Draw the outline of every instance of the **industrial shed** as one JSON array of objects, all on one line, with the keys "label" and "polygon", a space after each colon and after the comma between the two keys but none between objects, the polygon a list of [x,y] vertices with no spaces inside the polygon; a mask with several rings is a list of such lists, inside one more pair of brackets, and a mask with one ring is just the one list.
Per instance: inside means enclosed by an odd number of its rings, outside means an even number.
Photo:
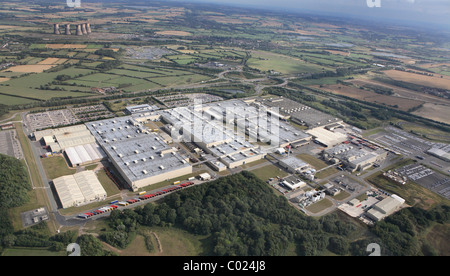
[{"label": "industrial shed", "polygon": [[44,144],[51,147],[53,152],[58,152],[67,148],[82,145],[88,144],[95,143],[95,138],[86,127],[85,125],[76,125],[74,126],[66,127],[55,129],[51,129],[35,132],[34,136],[37,141],[43,140]]},{"label": "industrial shed", "polygon": [[95,143],[80,145],[78,146],[66,148],[65,152],[70,162],[73,167],[86,165],[87,164],[100,161],[106,158],[106,155],[99,145]]},{"label": "industrial shed", "polygon": [[77,173],[73,175],[69,175],[60,177],[53,180],[53,183],[60,199],[63,208],[65,208],[83,205],[89,203],[93,201],[104,200],[107,196],[106,192],[101,184],[97,178],[96,174],[92,171],[82,171],[84,172]]},{"label": "industrial shed", "polygon": [[106,154],[109,160],[114,166],[131,188],[135,191],[139,188],[171,179],[192,173],[192,166],[187,162],[187,158],[180,155],[176,148],[171,147],[165,143],[161,137],[155,133],[151,132],[144,126],[139,123],[130,116],[97,121],[86,124]]},{"label": "industrial shed", "polygon": [[54,179],[53,182],[63,208],[69,208],[67,207],[77,206],[81,205],[84,201],[84,197],[76,182],[76,181],[72,175],[67,175]]},{"label": "industrial shed", "polygon": [[329,131],[323,127],[319,127],[306,131],[309,134],[314,137],[314,140],[328,147],[332,147],[341,143],[347,140],[348,138],[346,135],[338,132]]},{"label": "industrial shed", "polygon": [[305,171],[311,168],[309,164],[299,159],[294,156],[290,156],[279,160],[279,165],[290,172],[291,173],[300,173]]},{"label": "industrial shed", "polygon": [[379,221],[397,211],[405,201],[404,199],[394,194],[393,194],[374,205],[367,213],[368,217],[376,221]]}]

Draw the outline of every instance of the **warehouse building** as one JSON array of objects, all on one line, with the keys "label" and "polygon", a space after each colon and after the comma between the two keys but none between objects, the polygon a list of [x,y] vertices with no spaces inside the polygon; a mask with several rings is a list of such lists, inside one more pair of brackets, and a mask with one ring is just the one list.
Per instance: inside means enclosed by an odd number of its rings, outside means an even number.
[{"label": "warehouse building", "polygon": [[295,190],[301,188],[306,187],[306,183],[299,178],[293,175],[287,177],[285,177],[281,183],[283,184],[283,186],[291,190]]},{"label": "warehouse building", "polygon": [[126,113],[130,115],[141,113],[148,113],[154,111],[159,110],[159,107],[155,105],[149,106],[151,105],[145,104],[141,104],[143,105],[138,105],[126,107]]},{"label": "warehouse building", "polygon": [[86,125],[102,148],[114,166],[133,191],[146,186],[181,176],[192,173],[192,166],[187,162],[187,158],[183,157],[178,153],[176,148],[173,148],[166,144],[158,134],[151,132],[144,126],[130,116],[116,118],[87,123]]},{"label": "warehouse building", "polygon": [[307,163],[299,159],[294,156],[290,156],[285,158],[279,159],[279,165],[289,172],[292,173],[302,173],[310,169],[311,169],[310,165]]},{"label": "warehouse building", "polygon": [[54,187],[58,195],[63,208],[75,207],[97,201],[105,200],[107,195],[106,192],[93,171],[82,171],[84,172],[77,173],[73,175],[68,175],[57,178],[53,180]]},{"label": "warehouse building", "polygon": [[365,170],[369,168],[376,163],[383,161],[386,157],[388,152],[382,149],[379,149],[370,151],[363,148],[356,147],[349,143],[350,144],[341,144],[331,148],[322,151],[322,156],[325,161],[332,163],[337,163],[341,162],[346,166],[348,170],[352,172],[357,171],[361,171]]},{"label": "warehouse building", "polygon": [[375,221],[379,221],[388,216],[392,214],[396,211],[402,206],[405,201],[404,199],[394,194],[390,196],[389,196],[377,203],[368,211],[366,213],[367,216]]},{"label": "warehouse building", "polygon": [[99,162],[107,158],[106,154],[104,152],[101,147],[96,143],[81,145],[74,147],[66,148],[65,152],[68,159],[72,167],[83,166],[92,163]]},{"label": "warehouse building", "polygon": [[450,145],[446,145],[442,146],[434,146],[428,150],[426,152],[429,154],[448,162],[450,162]]},{"label": "warehouse building", "polygon": [[327,129],[323,127],[316,127],[318,128],[311,129],[307,131],[306,132],[313,137],[314,141],[315,141],[322,145],[326,147],[332,147],[341,143],[347,140],[348,138],[346,135],[338,132],[334,132]]},{"label": "warehouse building", "polygon": [[95,138],[86,127],[85,125],[78,125],[74,126],[66,127],[55,129],[51,129],[35,132],[34,135],[36,141],[41,141],[47,146],[49,146],[52,152],[60,152],[65,150],[66,148],[95,143]]},{"label": "warehouse building", "polygon": [[324,127],[328,125],[334,124],[342,122],[342,120],[320,111],[292,100],[282,97],[273,97],[275,98],[264,99],[260,98],[256,101],[269,107],[275,107],[279,109],[279,112],[271,111],[270,112],[272,115],[284,120],[290,120],[298,124],[308,126],[309,128],[313,128],[321,126]]}]

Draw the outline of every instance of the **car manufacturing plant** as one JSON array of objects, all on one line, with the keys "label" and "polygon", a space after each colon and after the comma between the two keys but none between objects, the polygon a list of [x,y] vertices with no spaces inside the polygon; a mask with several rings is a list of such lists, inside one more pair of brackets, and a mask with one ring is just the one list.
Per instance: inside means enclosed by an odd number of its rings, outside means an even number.
[{"label": "car manufacturing plant", "polygon": [[70,122],[68,126],[56,127],[40,130],[33,126],[41,124],[37,121],[42,115],[45,121],[56,121],[51,119],[52,113],[32,114],[33,124],[29,124],[29,135],[32,139],[35,152],[39,152],[41,165],[50,160],[59,160],[57,176],[46,173],[60,216],[75,223],[108,215],[109,211],[120,208],[130,208],[161,197],[169,193],[244,170],[251,171],[271,186],[275,192],[286,197],[292,205],[308,215],[319,216],[338,209],[369,224],[382,219],[400,209],[405,203],[404,199],[371,186],[361,175],[391,165],[398,157],[398,153],[381,144],[362,137],[359,130],[337,118],[283,97],[254,97],[203,103],[191,102],[184,106],[166,109],[153,105],[126,106],[123,116],[90,121],[83,124]]}]

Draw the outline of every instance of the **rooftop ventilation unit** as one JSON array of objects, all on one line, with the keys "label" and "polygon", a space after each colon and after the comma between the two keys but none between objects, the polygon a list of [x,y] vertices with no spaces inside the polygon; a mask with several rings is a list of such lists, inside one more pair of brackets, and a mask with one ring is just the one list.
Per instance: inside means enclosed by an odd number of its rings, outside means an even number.
[{"label": "rooftop ventilation unit", "polygon": [[163,167],[165,166],[160,165],[159,168],[162,170],[166,169]]},{"label": "rooftop ventilation unit", "polygon": [[145,170],[143,170],[142,172],[143,174],[147,174],[149,173]]}]

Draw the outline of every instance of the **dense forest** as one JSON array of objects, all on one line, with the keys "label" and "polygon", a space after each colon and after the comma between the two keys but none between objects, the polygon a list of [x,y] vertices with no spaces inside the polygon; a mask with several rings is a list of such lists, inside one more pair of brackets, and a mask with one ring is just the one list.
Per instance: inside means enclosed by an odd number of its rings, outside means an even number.
[{"label": "dense forest", "polygon": [[24,165],[18,159],[0,154],[0,228],[0,241],[4,242],[5,238],[10,238],[10,236],[14,231],[14,229],[8,213],[9,208],[20,206],[28,201],[28,193],[31,189],[31,186],[28,175]]},{"label": "dense forest", "polygon": [[435,223],[448,223],[450,216],[448,206],[442,206],[429,211],[416,208],[407,208],[370,228],[357,223],[343,220],[335,213],[316,219],[302,214],[290,205],[284,197],[275,195],[270,187],[249,172],[243,172],[169,195],[159,204],[149,204],[132,210],[114,211],[108,219],[110,230],[104,232],[100,235],[100,239],[118,248],[125,248],[135,236],[137,229],[141,226],[179,227],[194,234],[210,236],[212,242],[207,254],[218,256],[272,256],[292,254],[289,250],[295,245],[295,255],[317,255],[333,253],[339,255],[368,255],[367,244],[375,242],[381,245],[382,255],[434,255],[438,254],[430,245],[419,239],[419,235]]}]

